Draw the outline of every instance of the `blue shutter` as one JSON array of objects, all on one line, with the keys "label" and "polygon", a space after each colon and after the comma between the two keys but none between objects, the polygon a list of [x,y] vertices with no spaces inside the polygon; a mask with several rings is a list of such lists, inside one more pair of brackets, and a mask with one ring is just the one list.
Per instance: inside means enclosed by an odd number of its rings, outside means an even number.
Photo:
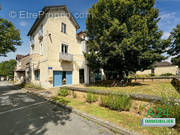
[{"label": "blue shutter", "polygon": [[62,72],[60,71],[54,71],[53,74],[53,83],[54,87],[62,86]]},{"label": "blue shutter", "polygon": [[67,85],[71,85],[72,83],[72,71],[67,71],[66,74],[66,83]]}]

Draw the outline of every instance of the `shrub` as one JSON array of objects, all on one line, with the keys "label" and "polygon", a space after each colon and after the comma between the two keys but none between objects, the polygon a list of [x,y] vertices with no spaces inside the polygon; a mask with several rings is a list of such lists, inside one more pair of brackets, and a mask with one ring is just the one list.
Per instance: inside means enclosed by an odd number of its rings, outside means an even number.
[{"label": "shrub", "polygon": [[131,105],[129,96],[125,95],[111,95],[107,96],[101,97],[101,105],[105,107],[107,107],[113,110],[125,111],[129,110],[129,109]]},{"label": "shrub", "polygon": [[97,100],[97,96],[96,95],[91,93],[87,93],[86,100],[86,102],[90,103],[98,101]]},{"label": "shrub", "polygon": [[53,97],[52,99],[60,103],[67,105],[70,101],[69,101],[57,96],[58,97]]},{"label": "shrub", "polygon": [[164,74],[159,75],[161,76],[176,76],[174,74],[170,73],[166,73]]},{"label": "shrub", "polygon": [[155,74],[153,73],[151,73],[150,76],[151,77],[155,76]]},{"label": "shrub", "polygon": [[108,107],[108,96],[101,96],[100,101],[101,99],[101,106],[106,107]]},{"label": "shrub", "polygon": [[59,96],[61,96],[65,97],[69,95],[69,92],[67,88],[60,88],[59,92],[58,93]]},{"label": "shrub", "polygon": [[77,95],[73,90],[72,93],[73,98],[76,98],[77,96]]},{"label": "shrub", "polygon": [[140,104],[138,111],[140,113],[142,113],[144,111],[145,107],[144,105]]},{"label": "shrub", "polygon": [[179,103],[177,103],[170,101],[172,102],[168,102],[164,104],[160,103],[162,104],[158,104],[157,103],[156,108],[161,108],[164,112],[164,110],[168,109],[169,117],[170,118],[176,118],[176,123],[179,124],[180,124],[180,107]]}]

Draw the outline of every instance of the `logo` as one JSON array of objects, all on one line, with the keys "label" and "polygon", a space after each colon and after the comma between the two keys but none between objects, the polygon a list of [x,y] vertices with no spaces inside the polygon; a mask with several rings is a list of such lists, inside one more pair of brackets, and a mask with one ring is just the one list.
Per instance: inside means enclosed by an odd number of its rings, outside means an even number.
[{"label": "logo", "polygon": [[[175,118],[167,118],[169,117],[169,113],[168,108],[164,110],[162,108],[158,108],[157,107],[156,112],[158,112],[156,116],[155,114],[152,109],[153,108],[149,108],[148,112],[147,113],[146,118],[142,119],[141,122],[141,126],[146,127],[171,127],[175,126],[176,122]],[[147,118],[150,116],[152,118]],[[163,118],[164,117],[166,118]]]}]

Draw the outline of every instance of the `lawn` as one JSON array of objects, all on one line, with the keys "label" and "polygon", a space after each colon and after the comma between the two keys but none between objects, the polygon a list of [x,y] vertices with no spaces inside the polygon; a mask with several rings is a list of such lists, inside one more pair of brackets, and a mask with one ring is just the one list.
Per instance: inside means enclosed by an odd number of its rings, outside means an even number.
[{"label": "lawn", "polygon": [[135,112],[134,114],[129,112],[121,112],[110,110],[107,108],[102,107],[94,103],[95,104],[89,104],[85,102],[79,101],[79,99],[78,98],[74,99],[71,97],[62,97],[69,102],[68,105],[73,107],[74,108],[86,113],[94,116],[98,118],[106,120],[115,124],[119,126],[127,129],[132,130],[145,135],[177,135],[179,134],[178,131],[171,128],[157,127],[159,128],[151,127],[142,127],[140,126],[140,122],[143,117],[144,116],[137,115]]},{"label": "lawn", "polygon": [[180,98],[180,93],[178,93],[178,92],[173,86],[170,82],[164,81],[165,82],[159,81],[149,81],[145,82],[142,82],[134,83],[130,86],[122,87],[111,87],[95,86],[89,86],[85,88],[88,88],[98,90],[105,90],[112,91],[116,91],[124,93],[135,93],[139,94],[154,95],[163,97],[165,96],[167,97]]}]

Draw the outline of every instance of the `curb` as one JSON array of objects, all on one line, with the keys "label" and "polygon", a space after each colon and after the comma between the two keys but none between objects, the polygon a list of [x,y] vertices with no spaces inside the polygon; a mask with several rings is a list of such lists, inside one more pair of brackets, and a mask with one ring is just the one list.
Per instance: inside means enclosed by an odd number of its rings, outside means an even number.
[{"label": "curb", "polygon": [[32,91],[27,91],[26,89],[27,93],[28,93],[39,97],[45,99],[45,100],[50,102],[63,108],[69,110],[67,111],[71,111],[73,113],[78,115],[91,121],[98,124],[99,125],[108,129],[116,133],[118,133],[122,135],[140,135],[140,134],[133,131],[130,131],[127,129],[122,128],[111,123],[107,121],[99,119],[95,117],[82,112],[71,107],[60,103],[53,100],[49,98],[43,96],[39,94],[31,92]]}]

